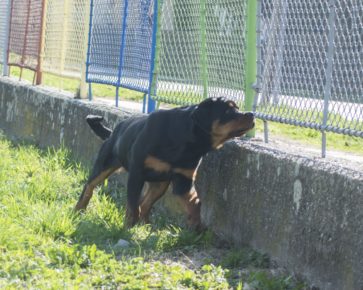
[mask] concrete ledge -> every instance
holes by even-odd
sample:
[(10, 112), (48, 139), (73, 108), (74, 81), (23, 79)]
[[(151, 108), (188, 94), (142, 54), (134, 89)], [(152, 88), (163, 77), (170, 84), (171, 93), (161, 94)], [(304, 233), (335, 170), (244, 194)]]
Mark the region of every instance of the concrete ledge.
[(230, 142), (220, 150), (207, 155), (203, 160), (198, 172), (197, 188), (202, 200), (202, 219), (211, 229), (224, 238), (237, 244), (247, 244), (261, 251), (266, 252), (281, 265), (301, 276), (322, 289), (363, 289), (363, 173), (351, 170), (318, 160), (296, 156), (251, 143)]
[[(248, 244), (261, 251), (269, 253), (279, 264), (300, 275), (322, 289), (363, 289), (363, 172), (346, 169), (338, 165), (282, 152), (254, 143), (229, 142), (221, 150), (209, 153), (203, 160), (198, 172), (197, 188), (202, 197), (202, 220), (215, 232), (238, 245)], [(71, 149), (76, 159), (87, 165), (92, 163), (101, 143), (89, 129), (84, 117), (89, 114), (102, 114), (110, 126), (134, 114), (134, 112), (94, 103), (74, 99), (67, 94), (35, 87), (6, 78), (0, 78), (0, 128), (10, 137), (33, 141), (41, 147), (64, 145)]]

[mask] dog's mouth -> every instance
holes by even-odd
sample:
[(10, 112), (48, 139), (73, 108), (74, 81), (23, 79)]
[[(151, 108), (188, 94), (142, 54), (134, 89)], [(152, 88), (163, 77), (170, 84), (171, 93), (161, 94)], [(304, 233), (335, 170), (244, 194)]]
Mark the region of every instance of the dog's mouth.
[(230, 138), (239, 137), (243, 136), (245, 134), (249, 131), (254, 128), (255, 124), (254, 120), (248, 127), (244, 127), (237, 130), (231, 132), (230, 134)]

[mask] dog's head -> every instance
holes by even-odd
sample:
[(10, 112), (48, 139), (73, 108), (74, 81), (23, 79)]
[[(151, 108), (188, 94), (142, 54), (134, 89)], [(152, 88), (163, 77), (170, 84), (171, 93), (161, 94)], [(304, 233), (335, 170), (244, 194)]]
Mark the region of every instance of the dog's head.
[(244, 113), (240, 112), (238, 106), (232, 101), (222, 97), (210, 98), (203, 101), (198, 105), (192, 115), (192, 118), (195, 124), (210, 135), (213, 148), (218, 148), (226, 141), (232, 138), (241, 136), (254, 127), (254, 114), (250, 112)]

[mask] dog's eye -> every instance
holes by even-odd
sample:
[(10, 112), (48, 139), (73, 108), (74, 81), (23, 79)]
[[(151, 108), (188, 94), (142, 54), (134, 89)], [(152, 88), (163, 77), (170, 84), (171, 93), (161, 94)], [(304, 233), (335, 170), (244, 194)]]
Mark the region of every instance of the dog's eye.
[(233, 108), (228, 108), (225, 112), (225, 114), (230, 114), (234, 112)]

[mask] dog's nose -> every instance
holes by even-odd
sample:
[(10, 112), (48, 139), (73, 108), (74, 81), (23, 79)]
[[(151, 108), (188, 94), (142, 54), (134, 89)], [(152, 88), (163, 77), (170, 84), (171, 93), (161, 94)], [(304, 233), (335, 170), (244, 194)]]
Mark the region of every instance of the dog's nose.
[(245, 113), (245, 117), (253, 119), (254, 117), (254, 113), (250, 112), (246, 112), (248, 113)]

